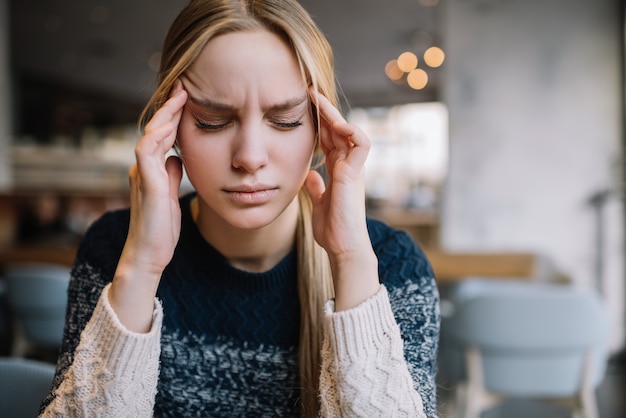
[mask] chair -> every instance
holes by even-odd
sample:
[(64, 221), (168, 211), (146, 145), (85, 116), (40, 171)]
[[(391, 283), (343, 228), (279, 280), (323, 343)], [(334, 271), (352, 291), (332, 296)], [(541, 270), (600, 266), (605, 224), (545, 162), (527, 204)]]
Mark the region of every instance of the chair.
[(5, 275), (7, 282), (7, 298), (16, 320), (16, 333), (12, 349), (12, 355), (18, 357), (26, 356), (29, 346), (37, 346), (47, 348), (56, 348), (60, 347), (63, 335), (67, 302), (67, 293), (70, 277), (70, 268), (66, 266), (38, 263), (21, 263), (6, 267)]
[(41, 402), (51, 389), (55, 371), (55, 365), (34, 360), (15, 358), (0, 358), (0, 413), (3, 417), (20, 418), (31, 418), (37, 416)]
[(573, 413), (586, 418), (598, 418), (595, 390), (603, 378), (608, 357), (606, 344), (609, 331), (609, 319), (608, 312), (597, 294), (576, 289), (572, 286), (532, 282), (496, 282), (489, 280), (470, 280), (460, 285), (456, 295), (455, 312), (442, 323), (442, 352), (439, 363), (451, 377), (458, 379), (457, 402), (462, 415), (467, 418), (478, 418), (481, 413), (507, 398), (527, 398), (554, 401), (571, 409)]

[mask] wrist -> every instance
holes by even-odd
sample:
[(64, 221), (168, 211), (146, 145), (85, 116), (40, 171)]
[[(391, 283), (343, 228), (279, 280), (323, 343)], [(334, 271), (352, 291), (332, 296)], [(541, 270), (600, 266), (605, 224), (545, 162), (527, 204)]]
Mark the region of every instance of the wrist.
[(148, 332), (151, 327), (153, 311), (154, 311), (154, 300), (162, 272), (150, 271), (143, 266), (133, 263), (128, 258), (123, 256), (118, 264), (109, 292), (109, 302), (122, 324), (131, 331), (138, 332)]
[(371, 248), (357, 252), (343, 253), (339, 255), (329, 256), (333, 278), (335, 294), (335, 310), (340, 311), (350, 309), (355, 307), (376, 294), (380, 290), (380, 285), (378, 271), (378, 261), (376, 255)]

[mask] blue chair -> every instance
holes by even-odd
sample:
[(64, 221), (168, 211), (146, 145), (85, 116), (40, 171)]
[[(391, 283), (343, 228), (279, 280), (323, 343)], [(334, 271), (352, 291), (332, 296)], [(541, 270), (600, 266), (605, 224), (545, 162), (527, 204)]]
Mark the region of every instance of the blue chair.
[(529, 398), (553, 401), (570, 408), (574, 413), (587, 418), (598, 418), (595, 390), (603, 379), (608, 357), (607, 343), (610, 319), (605, 306), (597, 294), (580, 290), (570, 285), (514, 281), (485, 280), (469, 280), (460, 284), (453, 299), (455, 304), (454, 312), (442, 322), (442, 350), (440, 358), (440, 367), (449, 379), (457, 379), (457, 403), (462, 416), (469, 418), (479, 417), (481, 413), (508, 398)]
[(7, 266), (5, 276), (7, 282), (7, 299), (16, 321), (16, 333), (12, 349), (12, 355), (18, 357), (24, 357), (32, 346), (48, 348), (56, 348), (60, 347), (63, 335), (67, 302), (67, 293), (70, 277), (70, 268), (66, 266), (40, 263), (24, 263)]
[(31, 418), (37, 416), (41, 402), (51, 389), (55, 371), (55, 366), (51, 364), (29, 359), (11, 358), (0, 358), (0, 415), (9, 418)]

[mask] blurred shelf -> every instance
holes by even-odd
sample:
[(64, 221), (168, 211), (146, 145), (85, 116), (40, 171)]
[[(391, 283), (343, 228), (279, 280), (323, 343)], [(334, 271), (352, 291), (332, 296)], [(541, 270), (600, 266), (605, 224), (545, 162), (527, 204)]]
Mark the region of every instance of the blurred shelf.
[(72, 266), (76, 253), (76, 248), (28, 247), (19, 247), (4, 250), (0, 250), (0, 266), (5, 265), (25, 263), (45, 263), (62, 265), (67, 266)]
[(130, 164), (126, 161), (118, 161), (108, 158), (97, 152), (57, 147), (44, 147), (22, 146), (13, 148), (12, 161), (14, 189), (22, 191), (46, 191), (97, 192), (96, 193), (128, 191), (128, 171)]

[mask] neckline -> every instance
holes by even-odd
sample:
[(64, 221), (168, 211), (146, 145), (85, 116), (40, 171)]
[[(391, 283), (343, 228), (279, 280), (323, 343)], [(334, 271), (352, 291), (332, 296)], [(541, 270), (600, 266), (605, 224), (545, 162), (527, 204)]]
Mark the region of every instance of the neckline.
[(236, 276), (245, 279), (255, 279), (277, 275), (282, 275), (292, 268), (297, 262), (296, 250), (295, 246), (278, 263), (268, 270), (261, 272), (252, 272), (240, 269), (232, 265), (223, 254), (222, 254), (203, 237), (194, 219), (192, 211), (192, 203), (196, 197), (196, 191), (187, 194), (180, 198), (181, 214), (181, 235), (179, 241), (180, 250), (183, 250), (202, 264), (202, 261), (209, 259), (219, 262), (221, 268), (232, 276)]

